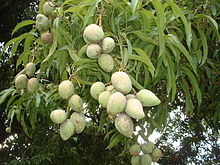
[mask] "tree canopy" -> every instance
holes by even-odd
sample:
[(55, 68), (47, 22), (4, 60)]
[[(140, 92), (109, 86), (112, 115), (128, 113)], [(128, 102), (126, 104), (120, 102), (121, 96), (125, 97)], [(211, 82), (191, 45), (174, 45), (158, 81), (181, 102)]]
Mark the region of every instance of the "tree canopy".
[[(217, 0), (209, 1), (188, 1), (184, 0), (178, 1), (168, 0), (164, 1), (154, 0), (150, 1), (140, 0), (125, 1), (115, 0), (79, 0), (53, 1), (52, 13), (46, 15), (43, 6), (46, 1), (42, 0), (39, 3), (39, 9), (34, 17), (17, 24), (12, 31), (13, 38), (5, 44), (1, 51), (1, 69), (10, 75), (2, 79), (1, 84), (0, 100), (1, 112), (12, 135), (4, 143), (5, 147), (0, 150), (2, 164), (61, 164), (125, 164), (129, 164), (131, 157), (128, 149), (135, 143), (145, 143), (149, 141), (149, 136), (156, 131), (161, 134), (155, 145), (162, 150), (163, 155), (158, 164), (188, 164), (219, 163), (220, 152), (219, 147), (220, 92), (219, 88), (220, 76), (219, 71), (220, 67), (219, 54), (219, 29), (220, 4)], [(132, 84), (132, 88), (129, 92), (137, 98), (137, 93), (143, 89), (151, 90), (160, 101), (158, 106), (142, 107), (145, 117), (141, 119), (132, 119), (134, 126), (132, 137), (125, 137), (115, 125), (115, 120), (119, 115), (111, 116), (103, 105), (91, 95), (91, 86), (96, 82), (103, 82), (106, 87), (112, 84), (117, 88), (111, 80), (112, 74), (120, 71), (127, 74)], [(74, 87), (74, 93), (79, 95), (83, 102), (83, 113), (86, 118), (86, 127), (82, 133), (72, 135), (66, 142), (60, 138), (60, 125), (51, 122), (50, 114), (56, 109), (64, 109), (70, 116), (74, 110), (68, 104), (68, 100), (62, 98), (58, 86), (65, 80), (70, 80)], [(115, 45), (114, 50), (109, 53), (114, 62), (114, 68), (110, 72), (103, 69), (97, 58), (88, 57), (88, 49), (91, 44), (84, 35), (85, 28), (91, 24), (96, 24), (104, 30), (104, 36), (113, 38)], [(26, 65), (31, 62), (36, 64), (36, 71), (33, 76), (39, 80), (39, 89), (33, 92), (26, 88), (19, 90), (15, 81), (18, 76), (27, 73)], [(49, 22), (49, 27), (40, 28), (36, 20), (37, 13), (45, 15)], [(52, 36), (46, 43), (42, 36), (46, 33)], [(1, 133), (1, 141), (8, 137), (6, 133)], [(174, 141), (178, 143), (178, 149), (173, 145)], [(7, 67), (12, 69), (11, 73), (7, 72)], [(109, 69), (109, 64), (104, 67)]]

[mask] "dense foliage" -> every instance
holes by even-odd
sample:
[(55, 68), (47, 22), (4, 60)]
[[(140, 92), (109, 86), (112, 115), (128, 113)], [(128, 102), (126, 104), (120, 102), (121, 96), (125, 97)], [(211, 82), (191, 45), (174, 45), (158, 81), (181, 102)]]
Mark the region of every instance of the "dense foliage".
[[(0, 94), (0, 103), (7, 117), (7, 123), (12, 129), (12, 133), (20, 132), (14, 138), (17, 143), (7, 142), (8, 146), (0, 151), (8, 153), (1, 159), (6, 163), (17, 164), (21, 161), (27, 164), (57, 164), (61, 161), (65, 164), (84, 164), (88, 161), (92, 164), (128, 164), (130, 157), (128, 151), (130, 145), (136, 142), (139, 135), (146, 141), (148, 137), (154, 130), (164, 133), (157, 145), (163, 148), (164, 157), (160, 160), (160, 164), (186, 164), (191, 162), (198, 163), (202, 161), (218, 163), (219, 158), (218, 139), (220, 113), (219, 109), (220, 103), (219, 92), (219, 41), (220, 37), (218, 29), (219, 23), (219, 2), (215, 1), (180, 1), (176, 2), (172, 0), (162, 1), (157, 0), (147, 1), (132, 0), (131, 2), (115, 0), (69, 0), (55, 3), (57, 7), (50, 19), (50, 31), (53, 35), (53, 43), (48, 45), (41, 42), (40, 35), (35, 26), (35, 20), (27, 20), (18, 24), (13, 31), (13, 35), (26, 26), (33, 25), (32, 29), (9, 41), (1, 52), (1, 59), (10, 51), (9, 59), (19, 56), (16, 62), (16, 68), (23, 69), (29, 61), (36, 63), (38, 71), (36, 75), (41, 84), (40, 89), (34, 93), (16, 91), (12, 81), (10, 88), (3, 90)], [(134, 124), (142, 129), (131, 139), (123, 137), (116, 131), (112, 122), (108, 120), (105, 109), (100, 107), (97, 101), (92, 98), (89, 92), (91, 84), (98, 81), (109, 83), (111, 74), (103, 71), (99, 66), (96, 60), (89, 59), (86, 55), (87, 46), (82, 35), (84, 28), (90, 23), (97, 23), (104, 29), (105, 35), (113, 37), (116, 42), (116, 47), (112, 53), (115, 63), (114, 71), (123, 70), (131, 76), (132, 84), (136, 91), (145, 88), (154, 92), (161, 99), (161, 104), (153, 108), (144, 108), (147, 117)], [(61, 141), (58, 132), (58, 126), (53, 124), (49, 118), (50, 112), (59, 107), (66, 109), (66, 102), (60, 98), (57, 90), (60, 82), (69, 78), (74, 82), (75, 90), (82, 98), (85, 104), (85, 113), (89, 121), (84, 132), (74, 136), (66, 142)], [(208, 149), (203, 145), (211, 140), (210, 152), (206, 153), (213, 156), (208, 158), (199, 156), (200, 152), (199, 148)], [(175, 150), (171, 145), (176, 139), (180, 141), (181, 147)], [(176, 112), (180, 114), (175, 118), (169, 117), (169, 112)], [(41, 1), (39, 5), (39, 13), (42, 13), (42, 6), (45, 1)], [(26, 134), (20, 134), (23, 130)], [(98, 163), (96, 156), (100, 158)], [(11, 149), (15, 151), (6, 152)], [(23, 151), (17, 154), (18, 150)]]

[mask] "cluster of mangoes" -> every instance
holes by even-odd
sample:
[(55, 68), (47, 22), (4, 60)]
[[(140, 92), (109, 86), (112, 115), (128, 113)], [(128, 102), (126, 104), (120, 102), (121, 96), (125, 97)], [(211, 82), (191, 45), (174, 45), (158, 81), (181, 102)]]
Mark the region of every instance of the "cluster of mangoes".
[(137, 144), (135, 144), (131, 146), (129, 151), (132, 156), (131, 161), (131, 165), (151, 165), (153, 161), (154, 162), (157, 162), (160, 158), (162, 155), (162, 153), (160, 149), (155, 147), (154, 143), (149, 141), (148, 142), (141, 145)]
[(68, 106), (71, 108), (69, 109), (75, 111), (71, 114), (69, 120), (68, 117), (70, 111), (66, 112), (65, 110), (59, 109), (55, 110), (51, 112), (50, 117), (53, 122), (57, 124), (60, 124), (60, 133), (61, 137), (63, 140), (67, 140), (75, 133), (79, 134), (80, 133), (84, 130), (86, 123), (85, 117), (83, 113), (83, 101), (81, 97), (79, 95), (75, 94), (74, 93), (74, 87), (73, 83), (69, 80), (65, 80), (61, 82), (58, 89), (60, 97), (63, 99), (69, 100), (68, 101)]
[(113, 38), (109, 37), (104, 37), (104, 33), (103, 29), (99, 26), (95, 24), (90, 24), (84, 29), (83, 36), (84, 40), (88, 45), (86, 52), (87, 56), (92, 59), (98, 59), (98, 63), (101, 68), (106, 72), (112, 72), (112, 71), (114, 68), (114, 61), (112, 57), (109, 53), (112, 52), (115, 47), (115, 42)]
[(16, 76), (15, 81), (15, 86), (17, 90), (19, 90), (27, 88), (28, 91), (31, 92), (35, 92), (39, 87), (39, 80), (37, 78), (33, 77), (36, 71), (36, 65), (33, 63), (31, 62), (27, 64), (25, 68), (25, 73), (27, 74), (20, 74)]
[(127, 137), (131, 137), (134, 129), (133, 122), (131, 118), (139, 120), (144, 118), (145, 114), (143, 108), (144, 107), (156, 106), (156, 105), (160, 104), (160, 100), (156, 97), (154, 93), (149, 90), (145, 89), (140, 90), (137, 94), (132, 94), (132, 83), (130, 78), (128, 74), (122, 71), (119, 71), (112, 74), (111, 79), (111, 85), (106, 87), (104, 83), (100, 82), (96, 82), (91, 86), (90, 91), (91, 96), (98, 101), (101, 106), (107, 109), (107, 113), (115, 119), (115, 126), (118, 131), (123, 135)]

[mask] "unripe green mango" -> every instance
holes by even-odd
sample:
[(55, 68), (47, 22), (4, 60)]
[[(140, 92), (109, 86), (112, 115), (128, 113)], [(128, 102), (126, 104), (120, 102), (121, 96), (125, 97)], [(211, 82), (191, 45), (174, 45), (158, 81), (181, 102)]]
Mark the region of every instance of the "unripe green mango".
[(83, 101), (81, 97), (79, 95), (75, 94), (73, 95), (69, 98), (68, 103), (70, 107), (71, 108), (75, 111), (77, 112), (81, 112), (83, 109)]
[(111, 82), (114, 88), (118, 91), (124, 94), (128, 94), (131, 90), (132, 89), (132, 85), (131, 80), (127, 73), (123, 72), (116, 72), (112, 74), (111, 78)]
[(141, 158), (141, 165), (151, 165), (152, 161), (152, 159), (150, 155), (148, 154), (144, 154)]
[(100, 105), (101, 103), (102, 107), (107, 108), (107, 104), (110, 96), (111, 96), (111, 93), (108, 91), (104, 91), (101, 93), (100, 94), (98, 100)]
[(141, 156), (132, 156), (131, 159), (131, 165), (141, 165)]
[(132, 99), (128, 99), (127, 102), (126, 106), (125, 111), (129, 116), (135, 119), (143, 119), (145, 116), (145, 114), (143, 110), (143, 106), (142, 105), (138, 99), (136, 99), (130, 98)]
[(18, 88), (18, 90), (26, 88), (27, 86), (28, 79), (26, 75), (22, 74), (21, 74), (17, 76), (15, 80), (15, 86), (17, 90)]
[(41, 36), (41, 41), (45, 44), (51, 44), (53, 41), (53, 35), (51, 33), (47, 32), (46, 33), (42, 33)]
[(97, 44), (92, 44), (88, 45), (86, 53), (88, 57), (92, 59), (96, 59), (100, 57), (101, 53), (101, 47)]
[(144, 107), (148, 107), (155, 106), (161, 103), (161, 101), (156, 97), (154, 93), (149, 90), (145, 89), (140, 90), (137, 94), (137, 99), (141, 102)]
[(102, 41), (104, 37), (104, 32), (102, 28), (95, 24), (91, 24), (87, 26), (84, 30), (83, 35), (86, 40), (92, 43), (98, 43)]
[(11, 134), (11, 127), (8, 127), (5, 129), (6, 133)]
[(149, 142), (146, 143), (141, 146), (142, 150), (145, 154), (151, 154), (153, 151), (155, 147), (154, 143), (149, 141)]
[(70, 118), (73, 122), (74, 123), (75, 131), (78, 135), (80, 133), (84, 130), (86, 123), (86, 122), (84, 114), (78, 113), (79, 112), (74, 112), (71, 116)]
[(139, 144), (135, 144), (131, 146), (129, 150), (130, 154), (134, 156), (138, 156), (141, 151), (141, 146)]
[(110, 85), (106, 87), (106, 91), (109, 91), (111, 94), (117, 92), (114, 88), (113, 85)]
[(32, 78), (30, 79), (29, 79), (27, 84), (27, 88), (29, 92), (35, 92), (39, 87), (39, 80), (36, 78)]
[(51, 2), (45, 2), (43, 5), (43, 13), (48, 16), (51, 15), (54, 8), (54, 4)]
[(121, 114), (120, 114), (116, 117), (115, 122), (115, 126), (118, 131), (123, 135), (129, 138), (132, 136), (134, 128), (133, 122), (132, 120), (127, 114), (123, 113)]
[(100, 82), (97, 82), (93, 84), (90, 89), (90, 93), (91, 95), (94, 99), (98, 100), (98, 98), (101, 92), (105, 91), (105, 87), (104, 83)]
[(36, 71), (36, 65), (33, 63), (31, 62), (27, 64), (25, 68), (26, 73), (28, 77), (33, 77), (33, 76)]
[(67, 99), (71, 97), (74, 93), (74, 86), (72, 82), (68, 80), (65, 80), (61, 82), (58, 89), (60, 97), (64, 99)]
[(152, 159), (155, 163), (156, 162), (162, 157), (162, 152), (159, 148), (155, 148), (152, 153)]
[(64, 110), (58, 109), (57, 110), (53, 110), (50, 115), (50, 118), (54, 123), (59, 124), (63, 123), (67, 118), (67, 114)]
[(115, 47), (115, 42), (111, 37), (107, 37), (103, 39), (101, 43), (102, 52), (105, 53), (110, 53)]
[(114, 92), (116, 93), (111, 94), (107, 103), (107, 113), (112, 116), (113, 116), (124, 111), (126, 104), (126, 99), (124, 95), (123, 94), (119, 92)]
[(64, 121), (60, 126), (60, 135), (62, 139), (63, 140), (65, 141), (69, 139), (74, 133), (75, 129), (73, 121), (70, 119), (68, 119)]
[(47, 31), (49, 28), (49, 20), (46, 16), (42, 14), (38, 14), (36, 17), (36, 27), (40, 32), (45, 31)]
[(101, 68), (106, 72), (112, 72), (112, 71), (114, 68), (114, 61), (112, 57), (108, 54), (101, 54), (101, 55), (98, 59), (98, 63)]

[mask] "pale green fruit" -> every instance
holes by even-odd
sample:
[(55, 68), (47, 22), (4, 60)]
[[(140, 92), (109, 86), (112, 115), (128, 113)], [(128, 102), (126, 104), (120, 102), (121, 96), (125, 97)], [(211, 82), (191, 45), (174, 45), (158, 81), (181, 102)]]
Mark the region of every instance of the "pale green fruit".
[(73, 121), (70, 119), (68, 119), (64, 121), (60, 126), (60, 133), (62, 140), (66, 141), (67, 140), (74, 134), (75, 129)]
[(111, 94), (117, 92), (114, 88), (113, 85), (110, 85), (106, 87), (106, 91), (109, 91)]
[(46, 16), (42, 14), (38, 14), (36, 17), (36, 28), (40, 31), (47, 31), (49, 28), (49, 20)]
[(108, 54), (101, 54), (101, 55), (98, 59), (98, 63), (101, 68), (106, 72), (112, 72), (112, 71), (114, 68), (114, 61), (112, 57)]
[(100, 57), (101, 53), (101, 47), (97, 44), (92, 44), (88, 45), (86, 53), (88, 57), (92, 59), (96, 59)]
[(126, 104), (126, 100), (125, 96), (121, 93), (120, 92), (116, 92), (112, 94), (111, 95), (109, 98), (107, 105), (107, 113), (112, 116), (113, 116), (119, 113), (124, 111)]
[(98, 100), (98, 98), (101, 92), (105, 91), (105, 87), (104, 83), (100, 82), (97, 82), (93, 84), (90, 89), (90, 93), (91, 95), (94, 99)]
[(142, 105), (138, 99), (136, 99), (130, 98), (132, 99), (128, 99), (127, 102), (126, 106), (125, 111), (129, 116), (135, 119), (143, 119), (145, 116), (145, 114), (143, 110), (143, 106)]
[(9, 133), (10, 135), (11, 131), (11, 129), (12, 128), (8, 127), (5, 129), (6, 133)]
[(141, 156), (132, 156), (131, 161), (131, 165), (141, 165)]
[(66, 99), (70, 98), (74, 93), (74, 86), (72, 82), (68, 80), (65, 80), (60, 83), (58, 91), (59, 91), (59, 94), (61, 98)]
[(123, 72), (116, 72), (112, 74), (111, 79), (112, 84), (115, 89), (119, 92), (124, 93), (122, 94), (127, 94), (131, 91), (132, 87), (131, 79), (130, 78), (127, 73)]
[(151, 165), (152, 161), (152, 159), (150, 155), (146, 154), (144, 154), (141, 158), (141, 165)]
[(47, 32), (46, 33), (42, 33), (41, 36), (41, 41), (45, 44), (51, 44), (53, 41), (53, 35), (51, 33)]
[(75, 131), (78, 135), (80, 133), (84, 130), (86, 123), (86, 122), (84, 114), (78, 113), (79, 112), (74, 112), (71, 116), (70, 118), (73, 122), (74, 123)]
[(26, 88), (27, 86), (28, 79), (26, 75), (22, 74), (21, 74), (17, 76), (15, 80), (15, 86), (17, 90), (18, 88), (18, 90)]
[(29, 92), (35, 92), (39, 87), (39, 80), (36, 78), (32, 78), (30, 79), (29, 79), (27, 84), (27, 88)]
[(34, 74), (36, 70), (36, 65), (33, 63), (31, 62), (27, 64), (25, 68), (26, 73), (28, 77), (33, 77)]
[(127, 100), (132, 98), (135, 99), (137, 97), (133, 94), (128, 94), (125, 96)]
[(107, 104), (110, 96), (111, 96), (111, 93), (108, 91), (104, 91), (101, 93), (100, 94), (98, 100), (100, 105), (101, 103), (102, 107), (107, 108)]
[(130, 154), (134, 156), (138, 156), (141, 151), (141, 146), (139, 144), (135, 144), (131, 146), (129, 150)]
[(155, 163), (156, 162), (162, 157), (162, 151), (160, 149), (156, 148), (155, 148), (152, 153), (152, 159)]
[(157, 105), (161, 103), (161, 101), (156, 97), (154, 93), (149, 90), (145, 89), (140, 90), (137, 94), (137, 97), (140, 102), (141, 102), (144, 107), (156, 106)]
[(73, 95), (69, 98), (68, 103), (70, 107), (71, 108), (75, 111), (77, 112), (81, 112), (83, 109), (83, 101), (81, 97), (76, 94)]
[(153, 151), (155, 147), (154, 143), (149, 141), (149, 142), (146, 143), (141, 146), (142, 147), (142, 151), (146, 154), (151, 154)]
[(116, 117), (115, 122), (115, 126), (118, 131), (123, 135), (130, 138), (132, 136), (134, 128), (133, 122), (132, 120), (127, 114), (123, 113), (121, 114), (120, 114)]
[(85, 28), (85, 29), (83, 33), (84, 38), (88, 41), (92, 43), (98, 43), (102, 41), (104, 37), (104, 32), (102, 28), (95, 24), (91, 24), (89, 25)]
[(110, 53), (115, 47), (115, 42), (111, 37), (107, 37), (103, 39), (101, 43), (102, 52), (105, 53)]
[(53, 110), (50, 114), (50, 118), (54, 123), (59, 124), (63, 123), (67, 118), (67, 114), (64, 110), (58, 109), (57, 110)]
[(43, 13), (48, 16), (51, 15), (54, 8), (54, 4), (51, 2), (45, 2), (43, 5)]

